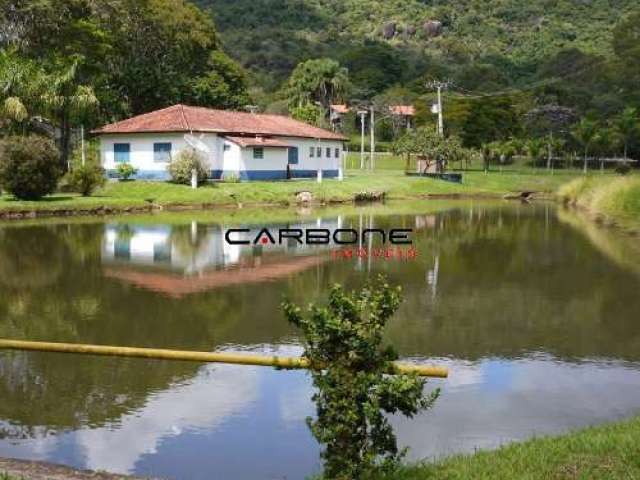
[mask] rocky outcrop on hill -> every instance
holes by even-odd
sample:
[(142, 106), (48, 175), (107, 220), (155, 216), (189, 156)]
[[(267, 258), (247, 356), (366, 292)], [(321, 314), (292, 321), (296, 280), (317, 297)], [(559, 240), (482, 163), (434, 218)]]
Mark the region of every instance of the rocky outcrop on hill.
[(382, 34), (384, 38), (388, 40), (389, 39), (393, 38), (396, 34), (397, 28), (397, 26), (395, 22), (388, 22), (383, 25)]
[(443, 23), (437, 20), (429, 20), (423, 24), (423, 30), (426, 35), (431, 38), (441, 36), (443, 29)]

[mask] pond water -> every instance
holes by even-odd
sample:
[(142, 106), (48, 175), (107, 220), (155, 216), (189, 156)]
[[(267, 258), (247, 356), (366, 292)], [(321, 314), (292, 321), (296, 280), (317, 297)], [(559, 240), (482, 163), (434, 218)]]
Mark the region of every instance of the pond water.
[[(392, 419), (401, 444), (411, 447), (410, 459), (434, 458), (621, 418), (640, 412), (640, 258), (637, 239), (601, 229), (575, 215), (546, 204), (459, 202), (427, 203), (303, 212), (191, 213), (64, 222), (7, 223), (0, 225), (0, 338), (190, 349), (300, 353), (296, 330), (287, 325), (278, 307), (283, 294), (302, 304), (324, 299), (329, 285), (337, 282), (355, 288), (382, 271), (404, 288), (404, 302), (388, 328), (387, 338), (405, 359), (449, 366), (450, 379), (429, 381), (427, 388), (443, 387), (436, 407), (412, 420)], [(0, 351), (0, 456), (45, 460), (85, 468), (181, 479), (301, 479), (320, 470), (319, 448), (306, 427), (305, 418), (314, 413), (311, 381), (304, 371), (279, 371), (268, 368), (196, 364), (164, 361), (86, 357), (60, 354)], [(228, 246), (223, 239), (229, 227), (293, 226), (411, 228), (417, 258), (343, 258), (334, 247)]]

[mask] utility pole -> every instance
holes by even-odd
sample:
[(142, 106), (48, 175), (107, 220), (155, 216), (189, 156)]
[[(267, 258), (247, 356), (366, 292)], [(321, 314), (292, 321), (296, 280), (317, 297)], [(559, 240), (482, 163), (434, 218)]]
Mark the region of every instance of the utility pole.
[(367, 113), (364, 109), (357, 112), (360, 116), (361, 126), (361, 149), (360, 170), (364, 169), (365, 155), (364, 151), (365, 141), (365, 117)]
[(370, 136), (371, 140), (370, 149), (370, 170), (374, 170), (375, 166), (375, 112), (373, 104), (370, 108), (371, 119), (370, 120)]
[(434, 80), (427, 83), (427, 88), (434, 89), (437, 91), (437, 108), (436, 106), (438, 117), (438, 127), (437, 131), (440, 136), (444, 136), (443, 112), (442, 99), (442, 90), (446, 89), (453, 83), (449, 80), (442, 81)]
[(553, 160), (552, 158), (553, 154), (552, 150), (553, 138), (553, 132), (551, 129), (549, 136), (547, 140), (547, 147), (548, 153), (547, 151), (548, 156), (547, 161), (547, 168), (553, 175)]
[(85, 148), (84, 135), (84, 127), (85, 126), (81, 125), (81, 162), (83, 167), (85, 166), (86, 160)]
[(437, 86), (438, 109), (438, 132), (440, 136), (444, 136), (443, 123), (443, 119), (442, 98), (441, 94), (442, 86), (440, 85)]

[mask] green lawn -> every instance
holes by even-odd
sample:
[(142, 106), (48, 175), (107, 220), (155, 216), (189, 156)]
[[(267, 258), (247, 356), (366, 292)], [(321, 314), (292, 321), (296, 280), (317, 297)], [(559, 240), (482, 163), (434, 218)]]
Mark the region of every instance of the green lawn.
[(471, 455), (451, 457), (438, 463), (418, 465), (404, 468), (400, 473), (393, 476), (393, 480), (419, 480), (442, 479), (453, 480), (484, 479), (488, 480), (581, 479), (587, 480), (612, 479), (640, 479), (640, 417), (628, 421), (591, 428), (559, 437), (546, 437), (510, 445), (495, 451), (484, 451)]
[(369, 191), (384, 191), (390, 199), (418, 198), (427, 195), (482, 195), (499, 197), (508, 192), (526, 190), (553, 192), (562, 184), (576, 177), (576, 171), (557, 171), (553, 174), (526, 169), (518, 170), (493, 171), (486, 174), (481, 171), (463, 172), (463, 183), (459, 184), (424, 178), (406, 177), (401, 170), (381, 170), (374, 172), (355, 170), (349, 170), (344, 181), (329, 178), (319, 185), (315, 180), (303, 180), (272, 182), (216, 183), (194, 190), (187, 186), (161, 182), (132, 181), (128, 182), (110, 182), (91, 197), (81, 197), (75, 194), (60, 193), (49, 196), (39, 201), (18, 201), (6, 195), (0, 197), (0, 213), (15, 211), (93, 210), (103, 208), (118, 210), (148, 207), (152, 204), (159, 205), (224, 206), (269, 204), (280, 205), (294, 205), (296, 192), (307, 190), (312, 192), (317, 202), (327, 203), (351, 201), (358, 192)]

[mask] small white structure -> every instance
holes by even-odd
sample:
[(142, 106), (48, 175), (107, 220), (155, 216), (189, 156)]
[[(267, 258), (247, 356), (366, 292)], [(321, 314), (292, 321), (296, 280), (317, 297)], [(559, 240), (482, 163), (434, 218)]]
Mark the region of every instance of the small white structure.
[(169, 178), (166, 167), (173, 156), (183, 149), (190, 147), (185, 140), (185, 135), (195, 135), (207, 148), (208, 153), (204, 155), (212, 179), (235, 178), (242, 180), (269, 180), (293, 178), (315, 178), (319, 169), (325, 179), (338, 177), (342, 162), (344, 136), (279, 115), (267, 115), (176, 105), (171, 107), (135, 117), (99, 128), (93, 132), (100, 138), (102, 164), (110, 176), (116, 176), (116, 169), (119, 163), (129, 163), (138, 170), (136, 179), (165, 180)]

